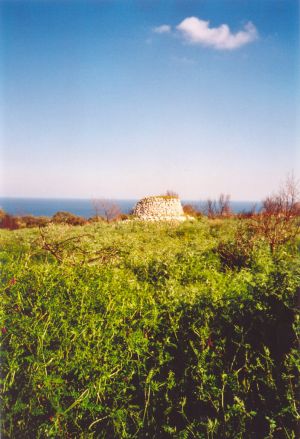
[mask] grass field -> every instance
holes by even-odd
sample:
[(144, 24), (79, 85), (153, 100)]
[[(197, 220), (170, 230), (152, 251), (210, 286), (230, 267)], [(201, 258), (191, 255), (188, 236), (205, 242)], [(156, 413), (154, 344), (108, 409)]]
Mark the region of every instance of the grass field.
[(2, 438), (296, 438), (299, 418), (298, 393), (298, 376), (300, 361), (298, 349), (299, 327), (295, 299), (300, 282), (299, 239), (271, 248), (264, 236), (249, 237), (246, 220), (210, 220), (204, 218), (183, 224), (99, 223), (83, 226), (51, 225), (42, 229), (1, 230), (1, 328)]

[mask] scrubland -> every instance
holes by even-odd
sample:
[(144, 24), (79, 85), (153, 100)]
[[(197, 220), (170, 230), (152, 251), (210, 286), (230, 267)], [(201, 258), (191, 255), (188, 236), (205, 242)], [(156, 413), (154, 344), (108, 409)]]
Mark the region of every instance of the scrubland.
[(2, 438), (296, 438), (299, 418), (298, 388), (299, 356), (299, 321), (296, 298), (300, 283), (299, 235), (295, 233), (280, 240), (276, 230), (274, 243), (270, 238), (270, 229), (260, 229), (249, 219), (209, 219), (203, 217), (184, 224), (124, 222), (91, 224), (80, 226), (52, 224), (40, 229), (1, 230), (1, 332)]

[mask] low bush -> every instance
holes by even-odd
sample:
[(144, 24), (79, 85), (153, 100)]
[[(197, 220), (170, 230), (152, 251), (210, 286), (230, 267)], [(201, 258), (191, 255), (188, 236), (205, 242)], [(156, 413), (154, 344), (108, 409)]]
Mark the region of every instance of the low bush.
[(86, 219), (71, 213), (67, 212), (58, 212), (52, 216), (52, 222), (58, 224), (67, 224), (76, 226), (79, 225), (83, 225), (87, 223)]
[(105, 218), (99, 215), (95, 215), (91, 217), (88, 220), (89, 223), (98, 223), (105, 222), (106, 220)]
[(26, 227), (30, 228), (35, 227), (45, 227), (50, 222), (50, 218), (44, 216), (40, 216), (26, 215), (28, 216), (24, 216), (20, 217), (20, 221), (21, 227)]
[(131, 218), (130, 217), (130, 216), (131, 215), (122, 213), (118, 215), (114, 220), (115, 221), (125, 221)]
[(183, 210), (185, 214), (189, 216), (198, 217), (200, 218), (202, 215), (202, 214), (194, 205), (190, 204), (184, 204), (183, 206)]
[(0, 228), (5, 229), (11, 230), (15, 230), (21, 227), (21, 223), (20, 218), (6, 213), (4, 213), (0, 218)]

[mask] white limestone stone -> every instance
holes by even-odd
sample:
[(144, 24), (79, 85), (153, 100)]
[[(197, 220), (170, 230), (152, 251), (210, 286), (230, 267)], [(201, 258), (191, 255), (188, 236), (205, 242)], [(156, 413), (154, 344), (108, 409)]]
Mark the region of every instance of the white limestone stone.
[(145, 221), (184, 221), (188, 218), (185, 215), (179, 198), (174, 196), (152, 196), (150, 197), (146, 197), (140, 200), (136, 205), (134, 209), (134, 216), (138, 219)]

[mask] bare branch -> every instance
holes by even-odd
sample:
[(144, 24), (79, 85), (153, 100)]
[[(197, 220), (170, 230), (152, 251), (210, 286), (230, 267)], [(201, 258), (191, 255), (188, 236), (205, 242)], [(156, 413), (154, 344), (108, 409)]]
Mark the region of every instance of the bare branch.
[(121, 211), (118, 205), (112, 201), (111, 200), (103, 199), (93, 199), (92, 203), (95, 213), (97, 217), (104, 216), (105, 219), (108, 223), (115, 219), (119, 216), (121, 215)]

